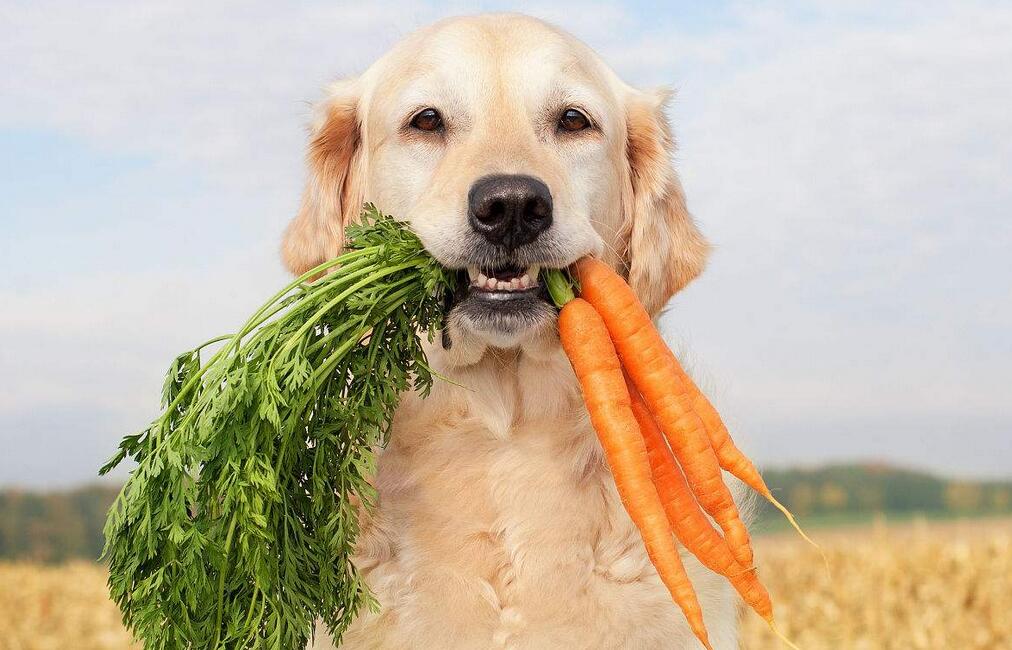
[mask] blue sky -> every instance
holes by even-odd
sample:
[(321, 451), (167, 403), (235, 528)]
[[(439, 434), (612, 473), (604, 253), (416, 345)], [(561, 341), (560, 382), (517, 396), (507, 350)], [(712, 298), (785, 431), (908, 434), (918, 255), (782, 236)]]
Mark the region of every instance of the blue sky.
[[(663, 10), (640, 3), (518, 4), (505, 6), (550, 19), (592, 44), (630, 83), (677, 88), (671, 117), (680, 144), (677, 159), (692, 210), (716, 248), (706, 275), (673, 301), (663, 325), (731, 421), (742, 446), (767, 466), (873, 457), (959, 476), (1012, 476), (1012, 221), (1011, 8), (988, 3), (827, 3), (668, 3)], [(175, 352), (234, 326), (285, 275), (277, 256), (279, 235), (299, 200), (305, 122), (326, 81), (357, 73), (410, 29), (448, 14), (505, 8), (478, 3), (132, 3), (0, 2), (0, 125), (0, 440), (0, 483), (54, 487), (88, 480), (122, 435), (139, 429), (155, 412), (162, 370)]]

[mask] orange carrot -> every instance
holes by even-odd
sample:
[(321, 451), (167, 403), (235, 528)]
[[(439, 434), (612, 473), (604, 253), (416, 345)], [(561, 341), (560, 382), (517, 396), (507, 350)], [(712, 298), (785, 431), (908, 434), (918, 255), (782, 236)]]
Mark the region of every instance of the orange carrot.
[(600, 440), (622, 502), (641, 535), (649, 557), (676, 604), (681, 608), (694, 634), (707, 649), (711, 650), (698, 599), (686, 573), (673, 539), (667, 518), (651, 478), (646, 448), (632, 410), (620, 363), (603, 321), (590, 304), (579, 298), (568, 301), (562, 308), (558, 322), (560, 339), (580, 384), (592, 424)]
[(575, 266), (581, 296), (595, 308), (604, 321), (623, 365), (642, 395), (651, 413), (664, 433), (699, 503), (718, 523), (737, 561), (745, 568), (752, 567), (753, 557), (749, 536), (728, 488), (722, 478), (719, 463), (706, 432), (704, 423), (693, 409), (694, 394), (676, 380), (676, 360), (629, 286), (607, 265), (592, 258), (583, 258)]
[(745, 602), (763, 618), (769, 622), (773, 621), (772, 603), (768, 593), (759, 580), (754, 569), (743, 567), (735, 560), (727, 544), (703, 513), (695, 499), (660, 430), (631, 379), (626, 377), (627, 385), (631, 398), (631, 406), (647, 449), (653, 480), (672, 528), (681, 543), (709, 569), (728, 578)]
[[(754, 465), (734, 444), (716, 409), (690, 378), (665, 343), (628, 284), (606, 264), (591, 258), (584, 258), (577, 263), (576, 271), (581, 283), (581, 295), (601, 313), (611, 333), (620, 356), (654, 412), (654, 400), (668, 392), (681, 396), (674, 411), (676, 416), (683, 411), (695, 413), (701, 421), (719, 466), (739, 479), (772, 503), (781, 512), (804, 539), (818, 548), (800, 527), (791, 513), (774, 497)], [(718, 519), (740, 562), (747, 566), (751, 565), (751, 553), (745, 555), (723, 523)], [(674, 430), (667, 428), (672, 422), (654, 413), (667, 436), (674, 435)], [(716, 514), (700, 499), (704, 507), (717, 519)], [(694, 481), (683, 464), (688, 479)]]
[[(679, 365), (678, 369), (681, 375), (679, 379), (692, 387), (695, 392), (693, 403), (694, 408), (703, 421), (710, 440), (721, 467), (739, 479), (766, 499), (780, 511), (799, 534), (809, 543), (822, 551), (819, 547), (802, 529), (790, 511), (775, 498), (752, 461), (735, 446), (725, 425), (713, 405), (692, 381)], [(828, 569), (828, 561), (823, 553), (823, 560)]]

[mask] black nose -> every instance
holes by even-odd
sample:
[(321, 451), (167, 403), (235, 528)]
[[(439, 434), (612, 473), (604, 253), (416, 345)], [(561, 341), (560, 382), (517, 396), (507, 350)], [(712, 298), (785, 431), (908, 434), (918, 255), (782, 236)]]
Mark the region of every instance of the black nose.
[(541, 180), (525, 175), (490, 175), (477, 180), (472, 186), (469, 193), (469, 221), (472, 228), (492, 244), (511, 250), (532, 242), (552, 224), (552, 198), (549, 189)]

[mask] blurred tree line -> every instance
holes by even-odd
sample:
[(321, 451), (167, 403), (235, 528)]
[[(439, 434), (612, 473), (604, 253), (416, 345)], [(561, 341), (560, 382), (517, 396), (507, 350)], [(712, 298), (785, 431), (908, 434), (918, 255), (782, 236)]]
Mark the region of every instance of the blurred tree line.
[[(948, 480), (926, 473), (901, 469), (881, 464), (848, 464), (809, 469), (766, 470), (762, 473), (774, 493), (797, 515), (810, 518), (812, 524), (824, 516), (828, 524), (835, 520), (858, 520), (879, 513), (888, 515), (923, 514), (929, 516), (972, 516), (1012, 513), (1012, 481), (990, 482)], [(15, 559), (42, 562), (56, 562), (72, 558), (97, 559), (102, 551), (105, 515), (120, 487), (93, 485), (71, 490), (54, 492), (32, 492), (12, 488), (0, 490), (0, 559)], [(772, 510), (767, 507), (762, 517), (772, 524), (783, 524), (779, 515), (766, 517)]]
[(944, 479), (928, 473), (869, 463), (837, 465), (808, 469), (765, 470), (762, 474), (776, 496), (797, 515), (855, 515), (881, 513), (898, 515), (913, 514), (967, 516), (1012, 513), (1012, 481), (969, 481)]
[(105, 515), (119, 490), (119, 486), (102, 486), (93, 485), (67, 491), (33, 492), (10, 488), (0, 491), (0, 558), (27, 560), (42, 562), (56, 562), (71, 558), (98, 559), (104, 542), (103, 531)]

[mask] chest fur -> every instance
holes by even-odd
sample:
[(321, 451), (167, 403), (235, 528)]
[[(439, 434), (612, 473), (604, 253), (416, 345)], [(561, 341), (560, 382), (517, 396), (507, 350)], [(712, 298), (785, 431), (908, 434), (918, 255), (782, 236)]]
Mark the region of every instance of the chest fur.
[[(624, 512), (568, 368), (550, 361), (531, 368), (521, 364), (483, 369), (453, 378), (463, 386), (440, 385), (428, 399), (409, 398), (398, 414), (389, 446), (381, 454), (376, 482), (380, 505), (364, 524), (357, 563), (380, 602), (380, 613), (364, 615), (345, 638), (345, 646), (356, 648), (547, 648), (560, 646), (662, 648), (693, 647), (676, 608), (649, 563), (636, 530)], [(717, 582), (712, 581), (689, 559), (686, 564), (699, 576), (700, 595), (714, 612), (730, 600)]]

